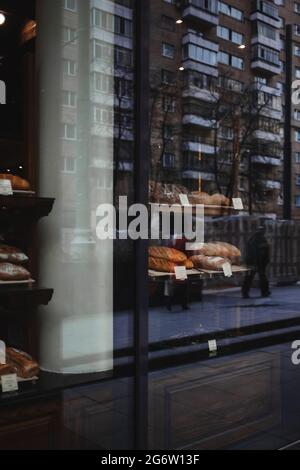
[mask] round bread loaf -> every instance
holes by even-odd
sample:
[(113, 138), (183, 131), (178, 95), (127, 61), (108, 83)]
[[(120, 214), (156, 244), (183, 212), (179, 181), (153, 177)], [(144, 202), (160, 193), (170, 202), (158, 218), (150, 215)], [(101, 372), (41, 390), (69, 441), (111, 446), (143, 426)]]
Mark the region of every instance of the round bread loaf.
[(0, 262), (6, 262), (20, 264), (26, 263), (28, 261), (28, 257), (20, 250), (17, 248), (10, 246), (2, 244), (0, 244)]

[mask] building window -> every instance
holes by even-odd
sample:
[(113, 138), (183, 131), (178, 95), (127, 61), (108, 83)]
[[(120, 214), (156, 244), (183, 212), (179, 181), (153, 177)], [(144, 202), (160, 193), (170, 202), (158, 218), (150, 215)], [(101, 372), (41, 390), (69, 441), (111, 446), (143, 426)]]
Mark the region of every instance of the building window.
[(63, 173), (71, 174), (75, 174), (76, 172), (77, 165), (76, 164), (76, 160), (73, 158), (69, 157), (65, 157), (63, 160)]
[(295, 198), (295, 203), (296, 207), (300, 208), (300, 195), (297, 195)]
[(300, 174), (297, 174), (296, 177), (296, 185), (299, 186), (300, 186)]
[(76, 76), (76, 71), (77, 73), (76, 66), (76, 62), (72, 60), (64, 59), (63, 62), (63, 71), (64, 75), (72, 77)]
[(218, 56), (217, 52), (212, 51), (208, 49), (192, 44), (186, 44), (184, 47), (183, 51), (184, 59), (190, 59), (212, 66), (216, 66), (217, 64)]
[(295, 131), (295, 140), (296, 142), (300, 142), (300, 130), (296, 130), (298, 131)]
[(172, 153), (165, 153), (163, 156), (163, 167), (166, 168), (172, 169), (175, 168), (175, 155)]
[(103, 93), (112, 94), (114, 91), (114, 78), (113, 76), (100, 73), (95, 73), (95, 77), (94, 81), (95, 85), (95, 90)]
[(224, 2), (220, 1), (218, 2), (219, 8), (219, 13), (229, 16), (239, 21), (243, 21), (243, 12), (240, 10)]
[(72, 43), (72, 45), (75, 45), (77, 42), (77, 33), (75, 29), (68, 27), (63, 27), (62, 34), (62, 39), (65, 44)]
[(175, 73), (171, 71), (166, 70), (162, 70), (162, 83), (165, 84), (170, 85), (174, 85), (175, 81)]
[(62, 138), (68, 140), (76, 140), (77, 138), (77, 130), (76, 126), (77, 125), (64, 123), (62, 126)]
[(77, 96), (75, 92), (74, 92), (63, 90), (62, 93), (62, 102), (63, 106), (74, 108), (76, 108), (77, 104)]
[(175, 31), (175, 25), (176, 23), (174, 18), (164, 15), (162, 15), (161, 18), (161, 25), (162, 29), (164, 29), (168, 31), (173, 32)]
[(77, 1), (75, 0), (64, 0), (64, 9), (67, 10), (74, 12), (78, 11), (77, 10)]
[(300, 164), (300, 152), (296, 152), (295, 155), (295, 163)]
[(175, 55), (175, 48), (174, 46), (167, 43), (162, 43), (162, 55), (167, 58), (174, 59)]
[(164, 96), (163, 101), (163, 111), (167, 113), (174, 113), (176, 109), (176, 100), (174, 97), (170, 96)]
[(114, 124), (114, 113), (111, 109), (100, 107), (102, 106), (95, 106), (94, 109), (94, 121), (98, 123), (105, 124), (110, 126)]
[(98, 9), (93, 9), (93, 22), (94, 26), (108, 31), (113, 33), (131, 38), (133, 34), (132, 21), (114, 14)]

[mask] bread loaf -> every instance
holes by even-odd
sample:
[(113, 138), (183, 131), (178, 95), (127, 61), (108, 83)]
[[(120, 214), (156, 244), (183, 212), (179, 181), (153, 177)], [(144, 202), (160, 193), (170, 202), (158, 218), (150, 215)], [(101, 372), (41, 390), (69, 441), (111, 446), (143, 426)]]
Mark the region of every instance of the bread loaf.
[(33, 378), (39, 374), (39, 364), (30, 356), (26, 353), (13, 348), (6, 348), (6, 354), (7, 364), (15, 368), (19, 377), (26, 379)]
[(20, 250), (17, 248), (2, 244), (0, 244), (0, 262), (6, 262), (20, 264), (24, 263), (28, 261), (28, 257)]
[(18, 176), (7, 173), (8, 174), (0, 174), (0, 179), (2, 180), (6, 180), (4, 179), (10, 180), (12, 184), (12, 188), (15, 190), (21, 190), (26, 191), (30, 190), (30, 183), (26, 180)]
[(8, 263), (0, 262), (0, 281), (23, 281), (28, 280), (31, 278), (31, 274), (24, 268), (20, 266), (15, 265), (11, 263)]
[(161, 258), (157, 258), (149, 257), (148, 263), (149, 269), (160, 272), (170, 273), (174, 273), (175, 271), (176, 264), (167, 260), (165, 260)]
[(213, 271), (222, 271), (223, 269), (223, 265), (228, 262), (229, 262), (229, 260), (221, 257), (210, 257), (202, 255), (198, 255), (190, 258), (196, 268), (201, 269)]
[(3, 376), (13, 374), (17, 373), (16, 372), (16, 370), (12, 365), (8, 364), (0, 364), (0, 377)]
[(173, 248), (163, 247), (151, 246), (153, 247), (149, 247), (149, 256), (155, 258), (163, 259), (171, 262), (172, 263), (179, 265), (184, 265), (187, 260), (187, 256), (183, 253)]
[(190, 270), (194, 268), (194, 265), (191, 259), (188, 259), (186, 262), (185, 267), (186, 265), (186, 269)]
[(239, 249), (230, 244), (223, 242), (212, 242), (210, 243), (206, 243), (200, 248), (194, 251), (192, 255), (200, 255), (218, 257), (226, 258), (230, 260), (234, 264), (240, 264), (241, 253)]

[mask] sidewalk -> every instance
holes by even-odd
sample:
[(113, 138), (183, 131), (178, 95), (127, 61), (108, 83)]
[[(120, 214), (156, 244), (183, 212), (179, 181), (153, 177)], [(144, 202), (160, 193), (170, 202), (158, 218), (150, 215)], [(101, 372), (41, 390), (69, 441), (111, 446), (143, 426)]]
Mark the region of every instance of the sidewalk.
[(174, 306), (172, 312), (163, 307), (149, 309), (149, 327), (150, 343), (170, 339), (174, 339), (217, 331), (222, 331), (232, 329), (237, 329), (248, 326), (300, 317), (300, 286), (290, 286), (288, 287), (279, 287), (273, 288), (272, 297), (266, 299), (260, 297), (260, 291), (254, 288), (251, 294), (251, 298), (246, 300), (241, 297), (240, 290), (234, 289), (219, 292), (213, 291), (206, 291), (202, 302), (190, 304), (190, 310), (185, 311), (178, 305)]

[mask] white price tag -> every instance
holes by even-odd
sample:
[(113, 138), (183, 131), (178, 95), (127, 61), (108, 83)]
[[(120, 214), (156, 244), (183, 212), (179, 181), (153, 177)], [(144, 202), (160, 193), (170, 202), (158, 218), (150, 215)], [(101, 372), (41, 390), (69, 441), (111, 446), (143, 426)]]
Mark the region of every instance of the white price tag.
[(6, 375), (1, 377), (1, 381), (2, 391), (4, 393), (10, 393), (16, 391), (18, 391), (19, 387), (18, 386), (17, 375), (15, 374), (9, 374), (11, 375)]
[(2, 341), (0, 341), (0, 364), (2, 365), (6, 364), (6, 344)]
[(181, 205), (184, 206), (190, 206), (190, 203), (187, 195), (185, 194), (180, 194), (179, 196)]
[(11, 181), (9, 180), (7, 180), (3, 179), (5, 180), (0, 180), (0, 195), (9, 196), (9, 195), (13, 195), (13, 191)]
[(175, 272), (176, 280), (184, 281), (184, 280), (188, 279), (186, 267), (182, 266), (177, 266), (179, 267), (175, 267)]
[(212, 340), (208, 342), (209, 351), (215, 353), (213, 352), (217, 352), (217, 342), (216, 340)]
[(232, 267), (230, 263), (228, 262), (227, 262), (222, 266), (225, 277), (232, 277), (233, 275), (232, 271)]
[(242, 210), (244, 209), (243, 202), (241, 198), (233, 198), (233, 205), (235, 210)]

